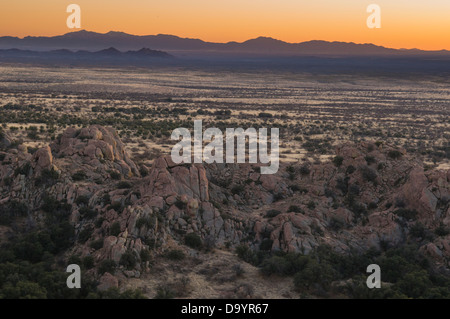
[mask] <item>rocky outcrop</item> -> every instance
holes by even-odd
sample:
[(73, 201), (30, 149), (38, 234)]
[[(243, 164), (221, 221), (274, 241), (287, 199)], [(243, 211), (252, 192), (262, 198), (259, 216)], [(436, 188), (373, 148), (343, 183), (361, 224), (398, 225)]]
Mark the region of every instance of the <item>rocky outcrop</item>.
[(98, 291), (105, 291), (112, 288), (118, 288), (119, 284), (118, 279), (111, 274), (107, 272), (100, 277), (98, 286), (97, 287)]
[(69, 157), (74, 161), (89, 165), (91, 167), (105, 170), (109, 168), (115, 169), (125, 176), (129, 177), (136, 176), (140, 176), (138, 169), (125, 150), (124, 146), (115, 130), (96, 125), (87, 128), (77, 129), (71, 128), (67, 129), (55, 142), (50, 145), (52, 151), (57, 158), (65, 157)]
[[(411, 238), (411, 229), (417, 222), (423, 225), (431, 232), (442, 225), (450, 227), (450, 171), (424, 170), (422, 164), (402, 150), (397, 150), (395, 158), (389, 155), (395, 149), (391, 146), (366, 142), (358, 144), (345, 144), (337, 147), (336, 154), (341, 157), (341, 163), (330, 162), (318, 164), (308, 163), (283, 164), (277, 173), (272, 175), (260, 175), (258, 165), (244, 164), (176, 164), (167, 156), (156, 158), (146, 177), (140, 177), (139, 171), (114, 130), (95, 125), (88, 128), (78, 129), (69, 128), (49, 146), (38, 149), (32, 156), (24, 149), (10, 149), (0, 152), (3, 162), (0, 168), (1, 197), (0, 205), (8, 205), (12, 200), (25, 202), (38, 220), (45, 195), (70, 205), (70, 220), (75, 227), (77, 239), (82, 232), (91, 234), (88, 240), (76, 243), (71, 253), (77, 253), (82, 256), (92, 255), (98, 264), (104, 259), (114, 260), (125, 277), (137, 277), (149, 267), (140, 255), (147, 252), (158, 254), (174, 247), (184, 245), (186, 234), (195, 233), (207, 247), (246, 244), (253, 249), (293, 251), (308, 254), (317, 247), (325, 244), (340, 252), (352, 250), (363, 251), (371, 247), (397, 246)], [(438, 235), (429, 240), (413, 239), (422, 243), (421, 250), (438, 263), (447, 267), (450, 259), (449, 235)], [(100, 279), (102, 290), (117, 286), (117, 278), (108, 273)], [(137, 261), (131, 270), (121, 264), (123, 255)], [(111, 177), (111, 172), (120, 173), (121, 183)], [(101, 247), (91, 248), (93, 242), (101, 242)]]

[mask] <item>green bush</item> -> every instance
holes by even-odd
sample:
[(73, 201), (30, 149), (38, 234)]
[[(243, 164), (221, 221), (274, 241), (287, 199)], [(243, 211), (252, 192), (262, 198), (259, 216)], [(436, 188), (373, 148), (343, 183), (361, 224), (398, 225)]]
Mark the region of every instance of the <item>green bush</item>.
[(97, 240), (96, 240), (90, 243), (90, 247), (96, 250), (98, 250), (102, 248), (103, 248), (104, 242), (104, 240), (103, 239), (99, 239)]
[(82, 205), (86, 205), (86, 207), (89, 203), (89, 197), (82, 195), (81, 195), (76, 198), (75, 202), (78, 206)]
[(99, 267), (98, 269), (98, 273), (101, 275), (107, 272), (113, 275), (116, 267), (116, 264), (114, 260), (112, 260), (106, 259), (101, 262)]
[(18, 167), (15, 171), (15, 175), (23, 175), (28, 176), (28, 175), (30, 172), (31, 168), (31, 164), (28, 162), (25, 163), (25, 164), (20, 167)]
[(185, 255), (183, 251), (176, 249), (172, 249), (165, 253), (166, 258), (167, 258), (174, 261), (180, 261), (184, 259), (185, 259)]
[(141, 262), (146, 263), (144, 262), (151, 261), (151, 255), (149, 251), (150, 250), (144, 249), (143, 248), (140, 252), (140, 256)]
[(305, 164), (301, 166), (299, 172), (300, 170), (300, 174), (304, 176), (307, 175), (311, 174), (310, 173), (310, 170), (308, 166)]
[(333, 163), (336, 167), (340, 167), (342, 165), (344, 158), (341, 156), (335, 156), (332, 161)]
[(271, 218), (275, 217), (283, 212), (274, 209), (270, 209), (272, 210), (267, 211), (265, 217), (267, 218)]
[(245, 190), (245, 186), (243, 185), (236, 185), (231, 189), (231, 193), (234, 195), (242, 195), (242, 194)]
[(156, 222), (156, 218), (153, 216), (149, 216), (147, 217), (140, 217), (136, 222), (136, 228), (140, 229), (143, 225), (144, 226), (148, 229), (150, 229), (154, 227)]
[(392, 150), (388, 152), (388, 156), (393, 159), (397, 159), (401, 157), (402, 155), (402, 153), (397, 150)]
[(310, 259), (304, 269), (298, 272), (294, 277), (294, 285), (296, 289), (300, 290), (304, 288), (310, 289), (314, 285), (320, 285), (324, 290), (328, 290), (332, 281), (336, 278), (335, 272), (332, 267), (328, 264), (324, 263), (320, 263), (314, 259)]
[(119, 263), (119, 264), (124, 266), (127, 269), (133, 269), (135, 266), (137, 262), (137, 259), (135, 253), (131, 251), (126, 251), (121, 257)]
[(50, 186), (54, 185), (57, 181), (59, 177), (58, 173), (55, 170), (51, 169), (46, 169), (42, 170), (41, 175), (35, 179), (35, 186)]
[(110, 228), (109, 233), (112, 236), (117, 236), (119, 235), (121, 231), (121, 227), (119, 222), (117, 221), (113, 223)]
[(367, 166), (363, 166), (361, 169), (361, 172), (364, 179), (370, 182), (371, 182), (375, 183), (377, 178), (377, 174), (375, 170)]
[(86, 173), (82, 171), (77, 171), (79, 172), (74, 173), (72, 176), (73, 181), (81, 181), (86, 179), (87, 177)]
[(169, 287), (165, 285), (163, 286), (158, 286), (156, 295), (155, 295), (154, 299), (171, 299), (175, 297), (175, 294), (173, 290)]
[(80, 216), (84, 219), (93, 219), (97, 216), (98, 212), (95, 210), (91, 209), (87, 207), (81, 207), (79, 210)]
[(309, 201), (307, 205), (308, 209), (312, 210), (316, 208), (316, 205), (314, 201)]
[(79, 233), (78, 239), (78, 243), (79, 241), (82, 245), (83, 244), (87, 241), (88, 241), (91, 236), (93, 232), (93, 229), (89, 227), (88, 227), (84, 229)]
[(175, 204), (176, 207), (181, 210), (185, 209), (187, 206), (187, 204), (179, 199), (176, 199)]
[(288, 209), (287, 213), (288, 212), (301, 213), (303, 213), (303, 211), (299, 206), (295, 205), (291, 205)]
[(256, 253), (251, 250), (248, 246), (244, 245), (240, 245), (236, 247), (236, 253), (239, 258), (253, 265), (258, 265), (260, 261)]
[(132, 186), (129, 182), (123, 181), (122, 181), (120, 182), (116, 185), (117, 190), (118, 189), (128, 189), (132, 187)]
[(376, 163), (376, 161), (375, 157), (367, 155), (366, 157), (365, 155), (365, 159), (368, 165), (375, 163)]
[(90, 256), (85, 256), (82, 260), (82, 264), (85, 269), (90, 269), (94, 267), (94, 260), (93, 256), (89, 255)]
[(113, 171), (110, 172), (110, 177), (114, 180), (120, 180), (122, 176), (121, 175), (120, 173)]
[(184, 239), (186, 245), (192, 248), (197, 249), (201, 249), (203, 245), (201, 238), (196, 234), (194, 233), (190, 233), (186, 235)]
[(404, 208), (400, 208), (392, 212), (395, 214), (406, 219), (411, 220), (415, 219), (418, 213), (415, 209), (412, 210)]
[(450, 229), (445, 226), (444, 224), (440, 224), (440, 226), (435, 229), (435, 234), (440, 237), (444, 237), (450, 234)]
[(272, 249), (273, 241), (273, 240), (267, 238), (263, 240), (260, 245), (260, 250), (265, 251), (270, 251)]

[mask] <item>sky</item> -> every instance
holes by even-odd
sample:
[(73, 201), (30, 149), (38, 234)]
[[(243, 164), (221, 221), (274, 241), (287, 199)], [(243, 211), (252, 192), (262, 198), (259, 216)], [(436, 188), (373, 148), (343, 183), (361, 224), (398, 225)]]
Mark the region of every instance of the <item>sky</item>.
[[(104, 33), (111, 31), (119, 31), (139, 35), (168, 34), (214, 42), (243, 41), (261, 36), (266, 36), (294, 43), (312, 40), (341, 41), (360, 43), (371, 43), (393, 48), (416, 48), (428, 50), (450, 49), (450, 0), (0, 0), (0, 36), (52, 36), (80, 30), (67, 28), (66, 22), (68, 15), (66, 9), (69, 4), (78, 4), (81, 8), (81, 29)], [(369, 15), (366, 11), (368, 5), (374, 3), (381, 7), (381, 29), (368, 29), (366, 22)]]

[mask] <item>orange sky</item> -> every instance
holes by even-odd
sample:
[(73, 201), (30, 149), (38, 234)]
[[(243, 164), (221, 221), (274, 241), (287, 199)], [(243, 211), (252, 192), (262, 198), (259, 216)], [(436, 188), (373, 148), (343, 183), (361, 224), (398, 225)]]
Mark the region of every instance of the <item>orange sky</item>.
[[(450, 0), (66, 0), (0, 0), (0, 36), (58, 35), (73, 31), (66, 26), (66, 7), (73, 2), (81, 6), (82, 12), (82, 29), (105, 33), (112, 30), (141, 35), (164, 33), (216, 42), (241, 41), (260, 36), (268, 36), (289, 42), (299, 42), (311, 40), (343, 41), (361, 43), (371, 43), (395, 48), (446, 49), (450, 50)], [(380, 5), (382, 12), (382, 29), (369, 29), (366, 25), (367, 16), (366, 9), (371, 2)]]

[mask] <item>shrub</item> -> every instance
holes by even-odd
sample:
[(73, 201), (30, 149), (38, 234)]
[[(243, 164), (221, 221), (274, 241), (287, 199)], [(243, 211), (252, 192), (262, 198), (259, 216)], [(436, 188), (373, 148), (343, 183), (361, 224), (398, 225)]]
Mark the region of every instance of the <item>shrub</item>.
[(141, 262), (145, 263), (146, 262), (151, 260), (151, 256), (149, 250), (145, 249), (142, 249), (140, 252), (140, 256)]
[(295, 253), (287, 253), (289, 254), (279, 255), (273, 256), (264, 260), (261, 265), (261, 272), (265, 275), (270, 275), (275, 274), (281, 276), (291, 276), (304, 269), (308, 263), (310, 258), (307, 256)]
[(283, 212), (274, 209), (270, 209), (272, 210), (267, 211), (265, 217), (267, 218), (271, 218), (275, 217)]
[(99, 217), (95, 222), (95, 227), (97, 228), (101, 228), (102, 225), (105, 220), (105, 218), (103, 217)]
[(303, 270), (298, 272), (294, 277), (294, 285), (296, 289), (309, 288), (313, 285), (320, 285), (322, 289), (328, 290), (331, 283), (335, 277), (335, 272), (332, 267), (328, 264), (323, 264), (318, 262), (314, 259), (310, 259), (308, 263)]
[(116, 267), (116, 264), (114, 260), (112, 260), (106, 259), (101, 262), (99, 267), (98, 269), (98, 273), (101, 275), (107, 272), (113, 275)]
[(78, 206), (83, 205), (88, 205), (89, 203), (89, 197), (82, 195), (76, 198), (75, 202)]
[(197, 235), (194, 233), (190, 233), (186, 235), (184, 239), (186, 245), (190, 247), (195, 249), (199, 249), (201, 248), (203, 244), (201, 238)]
[(303, 213), (302, 209), (298, 206), (294, 205), (291, 205), (288, 210), (287, 212), (302, 213)]
[(301, 166), (299, 172), (300, 170), (300, 174), (303, 175), (308, 175), (310, 174), (310, 170), (308, 166), (305, 164)]
[(433, 236), (431, 232), (428, 231), (422, 223), (418, 222), (415, 223), (415, 224), (411, 226), (410, 231), (410, 235), (416, 238), (424, 240), (433, 240)]
[(402, 155), (402, 153), (397, 150), (392, 150), (388, 152), (388, 156), (393, 159), (397, 159), (401, 157)]
[(68, 264), (73, 264), (80, 265), (82, 264), (82, 260), (81, 260), (80, 256), (76, 255), (73, 255), (68, 258)]
[(12, 200), (7, 203), (8, 204), (0, 205), (0, 224), (5, 225), (9, 225), (15, 218), (20, 217), (26, 216), (28, 213), (28, 207), (25, 203), (17, 201), (18, 200)]
[(79, 212), (82, 218), (87, 219), (92, 219), (96, 217), (98, 213), (96, 210), (91, 209), (87, 207), (81, 207), (79, 210)]
[(264, 112), (260, 112), (258, 115), (258, 117), (263, 118), (271, 118), (274, 116), (270, 113)]
[(336, 167), (340, 167), (342, 165), (344, 158), (341, 156), (335, 156), (332, 161), (333, 163)]
[(117, 221), (113, 223), (110, 228), (109, 232), (111, 236), (117, 236), (119, 235), (121, 231), (121, 227), (119, 222)]
[(185, 255), (183, 251), (177, 249), (174, 249), (170, 250), (165, 254), (166, 258), (167, 258), (174, 261), (180, 261), (184, 259), (185, 257)]
[(177, 199), (175, 203), (175, 206), (181, 210), (185, 209), (187, 206), (187, 204), (179, 199)]
[(124, 266), (127, 269), (133, 269), (135, 266), (137, 262), (137, 259), (135, 254), (131, 251), (126, 251), (121, 257), (119, 263), (119, 264)]
[(369, 167), (365, 166), (361, 168), (361, 170), (363, 178), (370, 182), (371, 182), (375, 183), (377, 178), (377, 174), (375, 170)]
[(251, 264), (256, 265), (258, 262), (258, 258), (256, 255), (248, 246), (244, 245), (240, 245), (238, 246), (237, 246), (235, 251), (236, 251), (238, 257), (243, 260)]
[(31, 168), (31, 164), (28, 162), (25, 163), (25, 164), (20, 167), (18, 167), (15, 171), (15, 175), (23, 175), (27, 176), (29, 173)]
[(379, 205), (375, 202), (370, 202), (368, 206), (369, 207), (367, 208), (372, 210), (377, 208), (378, 206)]
[(78, 240), (81, 244), (84, 244), (91, 236), (93, 232), (93, 229), (89, 227), (84, 229), (79, 233)]
[(74, 173), (72, 176), (73, 181), (81, 181), (86, 179), (87, 178), (86, 173), (82, 171), (77, 171), (79, 172)]
[(117, 189), (128, 189), (132, 187), (132, 186), (129, 182), (123, 181), (120, 182), (116, 185)]
[(155, 225), (155, 217), (153, 216), (151, 216), (146, 217), (140, 217), (136, 222), (136, 228), (140, 229), (143, 225), (144, 226), (148, 229), (153, 228)]
[(272, 249), (273, 241), (273, 240), (267, 238), (263, 240), (260, 245), (260, 250), (265, 251), (270, 251)]
[(121, 203), (119, 202), (109, 205), (107, 209), (109, 210), (110, 209), (114, 210), (120, 214), (123, 210), (123, 207)]
[(435, 229), (435, 234), (440, 237), (444, 237), (450, 234), (450, 230), (443, 224), (439, 224), (441, 225)]
[(355, 172), (356, 170), (356, 169), (353, 165), (349, 165), (346, 170), (346, 174), (350, 175), (351, 174)]
[(84, 268), (89, 269), (93, 268), (94, 266), (94, 260), (93, 256), (90, 255), (85, 257), (82, 260), (82, 264)]
[(158, 286), (156, 295), (155, 295), (154, 299), (171, 299), (175, 297), (175, 294), (171, 288), (166, 285), (162, 285), (164, 286)]
[(372, 156), (367, 155), (366, 157), (365, 155), (365, 159), (368, 165), (375, 163), (376, 163), (376, 161), (374, 157)]
[[(41, 207), (42, 210), (49, 213), (53, 213), (59, 209), (62, 208), (63, 204), (56, 200), (57, 199), (53, 197), (48, 195), (44, 195), (43, 199), (43, 203)], [(70, 212), (70, 208), (68, 206), (69, 210)]]
[(329, 222), (329, 227), (334, 231), (338, 231), (344, 228), (345, 226), (345, 224), (342, 220), (335, 217), (332, 217)]
[(236, 185), (231, 189), (231, 193), (234, 195), (239, 195), (244, 192), (245, 188), (243, 185)]
[(42, 169), (41, 175), (35, 179), (35, 185), (38, 186), (44, 185), (46, 186), (50, 186), (56, 183), (59, 177), (58, 173), (55, 170), (51, 169), (44, 169), (43, 171)]
[(316, 205), (314, 201), (309, 201), (307, 205), (308, 209), (312, 210), (316, 208)]
[(110, 172), (110, 177), (114, 180), (120, 180), (121, 178), (121, 174), (117, 172), (113, 171)]
[(236, 276), (240, 277), (241, 276), (245, 273), (245, 271), (241, 264), (236, 264), (232, 266), (232, 270), (236, 275)]
[(348, 187), (348, 193), (351, 195), (355, 195), (355, 196), (359, 195), (361, 191), (359, 186), (357, 184), (353, 184), (349, 186)]
[(418, 213), (415, 209), (413, 210), (402, 208), (400, 208), (392, 212), (398, 216), (402, 217), (409, 220), (415, 219)]
[(103, 239), (99, 239), (94, 241), (90, 244), (90, 247), (96, 250), (98, 250), (102, 248), (104, 243)]

